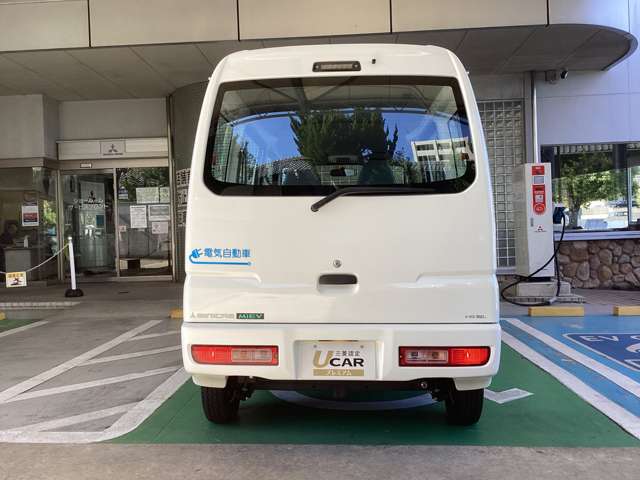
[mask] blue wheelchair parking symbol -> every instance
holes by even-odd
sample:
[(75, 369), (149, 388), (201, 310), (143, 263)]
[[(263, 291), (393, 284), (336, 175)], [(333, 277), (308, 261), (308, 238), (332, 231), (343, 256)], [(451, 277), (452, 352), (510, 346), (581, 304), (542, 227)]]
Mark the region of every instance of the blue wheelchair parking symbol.
[(635, 371), (640, 371), (640, 333), (631, 334), (611, 333), (570, 333), (563, 336), (607, 358)]

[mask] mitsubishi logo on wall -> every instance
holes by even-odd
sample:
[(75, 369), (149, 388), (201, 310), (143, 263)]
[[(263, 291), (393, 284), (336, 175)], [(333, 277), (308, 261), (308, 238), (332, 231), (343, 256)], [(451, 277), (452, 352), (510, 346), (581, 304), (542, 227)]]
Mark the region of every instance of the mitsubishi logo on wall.
[[(136, 158), (167, 158), (168, 154), (168, 141), (166, 137), (150, 137), (148, 138), (113, 138), (78, 140), (68, 140), (58, 141), (58, 155), (60, 160), (73, 160), (90, 161), (91, 159)], [(88, 165), (82, 168), (91, 168), (91, 164), (84, 162)]]
[(125, 144), (124, 140), (105, 140), (100, 142), (100, 148), (101, 156), (104, 157), (123, 156), (125, 149)]

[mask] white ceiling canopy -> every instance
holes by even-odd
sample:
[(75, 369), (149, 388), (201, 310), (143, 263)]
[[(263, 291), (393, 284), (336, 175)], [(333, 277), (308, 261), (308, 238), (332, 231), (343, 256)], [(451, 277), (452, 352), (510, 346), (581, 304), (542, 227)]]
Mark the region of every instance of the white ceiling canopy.
[(0, 54), (0, 95), (43, 94), (60, 101), (91, 99), (153, 98), (169, 95), (178, 88), (189, 84), (206, 81), (216, 65), (225, 55), (238, 50), (301, 44), (383, 42), (439, 45), (454, 51), (472, 74), (495, 74), (558, 69), (581, 70), (605, 70), (636, 50), (636, 41), (633, 36), (622, 31), (584, 25), (545, 25), (537, 26), (467, 29), (370, 35), (357, 35), (292, 39), (229, 41), (138, 46), (131, 46), (19, 52)]

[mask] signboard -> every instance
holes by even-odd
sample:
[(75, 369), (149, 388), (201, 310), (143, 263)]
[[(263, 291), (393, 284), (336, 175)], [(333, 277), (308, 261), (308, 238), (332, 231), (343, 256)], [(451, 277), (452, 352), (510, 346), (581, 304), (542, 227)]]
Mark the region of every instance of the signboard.
[(350, 379), (348, 378), (356, 377), (361, 380), (375, 378), (375, 342), (370, 341), (354, 342), (356, 341), (338, 342), (316, 341), (318, 342), (301, 342), (298, 360), (300, 367), (300, 377), (306, 379), (313, 379), (329, 377)]
[(564, 334), (565, 337), (619, 364), (636, 371), (640, 371), (640, 332), (636, 333), (580, 333)]
[(30, 227), (39, 225), (39, 212), (37, 204), (23, 204), (21, 208), (21, 212), (22, 224), (23, 227)]
[(22, 271), (23, 272), (8, 272), (5, 274), (6, 282), (6, 287), (8, 288), (23, 287), (27, 287), (27, 279), (26, 272)]
[(105, 205), (105, 188), (104, 183), (100, 183), (81, 180), (79, 183), (80, 189), (80, 210), (91, 210), (104, 211)]
[(166, 158), (168, 151), (168, 142), (166, 137), (153, 137), (151, 138), (139, 138), (91, 140), (76, 140), (58, 141), (58, 160), (82, 160), (102, 158)]
[(147, 205), (130, 205), (130, 227), (132, 228), (147, 229)]
[(151, 226), (152, 234), (156, 235), (163, 234), (168, 234), (168, 222), (157, 222), (153, 221), (155, 222), (151, 222)]
[(176, 187), (183, 188), (187, 188), (189, 184), (190, 178), (190, 168), (186, 168), (184, 169), (180, 169), (175, 171), (176, 181)]
[(159, 202), (162, 203), (170, 203), (170, 188), (168, 187), (159, 187)]
[(176, 182), (176, 223), (178, 227), (185, 227), (186, 223), (186, 214), (188, 194), (188, 186), (190, 178), (190, 168), (177, 170), (175, 174)]
[(137, 203), (159, 203), (159, 187), (137, 187), (136, 190), (136, 199)]
[(107, 140), (105, 141), (100, 141), (100, 152), (102, 157), (119, 157), (124, 155), (125, 149), (125, 144), (124, 140), (113, 140), (111, 141)]
[(167, 203), (166, 205), (162, 204), (155, 205), (148, 205), (148, 215), (149, 221), (170, 221), (170, 207)]

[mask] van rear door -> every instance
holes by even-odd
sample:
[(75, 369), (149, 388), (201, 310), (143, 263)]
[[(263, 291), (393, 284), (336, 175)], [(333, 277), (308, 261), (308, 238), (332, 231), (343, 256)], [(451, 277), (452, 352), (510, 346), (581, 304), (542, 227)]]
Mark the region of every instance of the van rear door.
[(192, 321), (294, 323), (487, 323), (497, 321), (493, 211), (486, 153), (475, 102), (467, 105), (458, 80), (446, 77), (384, 76), (339, 76), (331, 77), (270, 79), (223, 83), (218, 87), (202, 172), (192, 172), (187, 241), (187, 283), (185, 309)]

